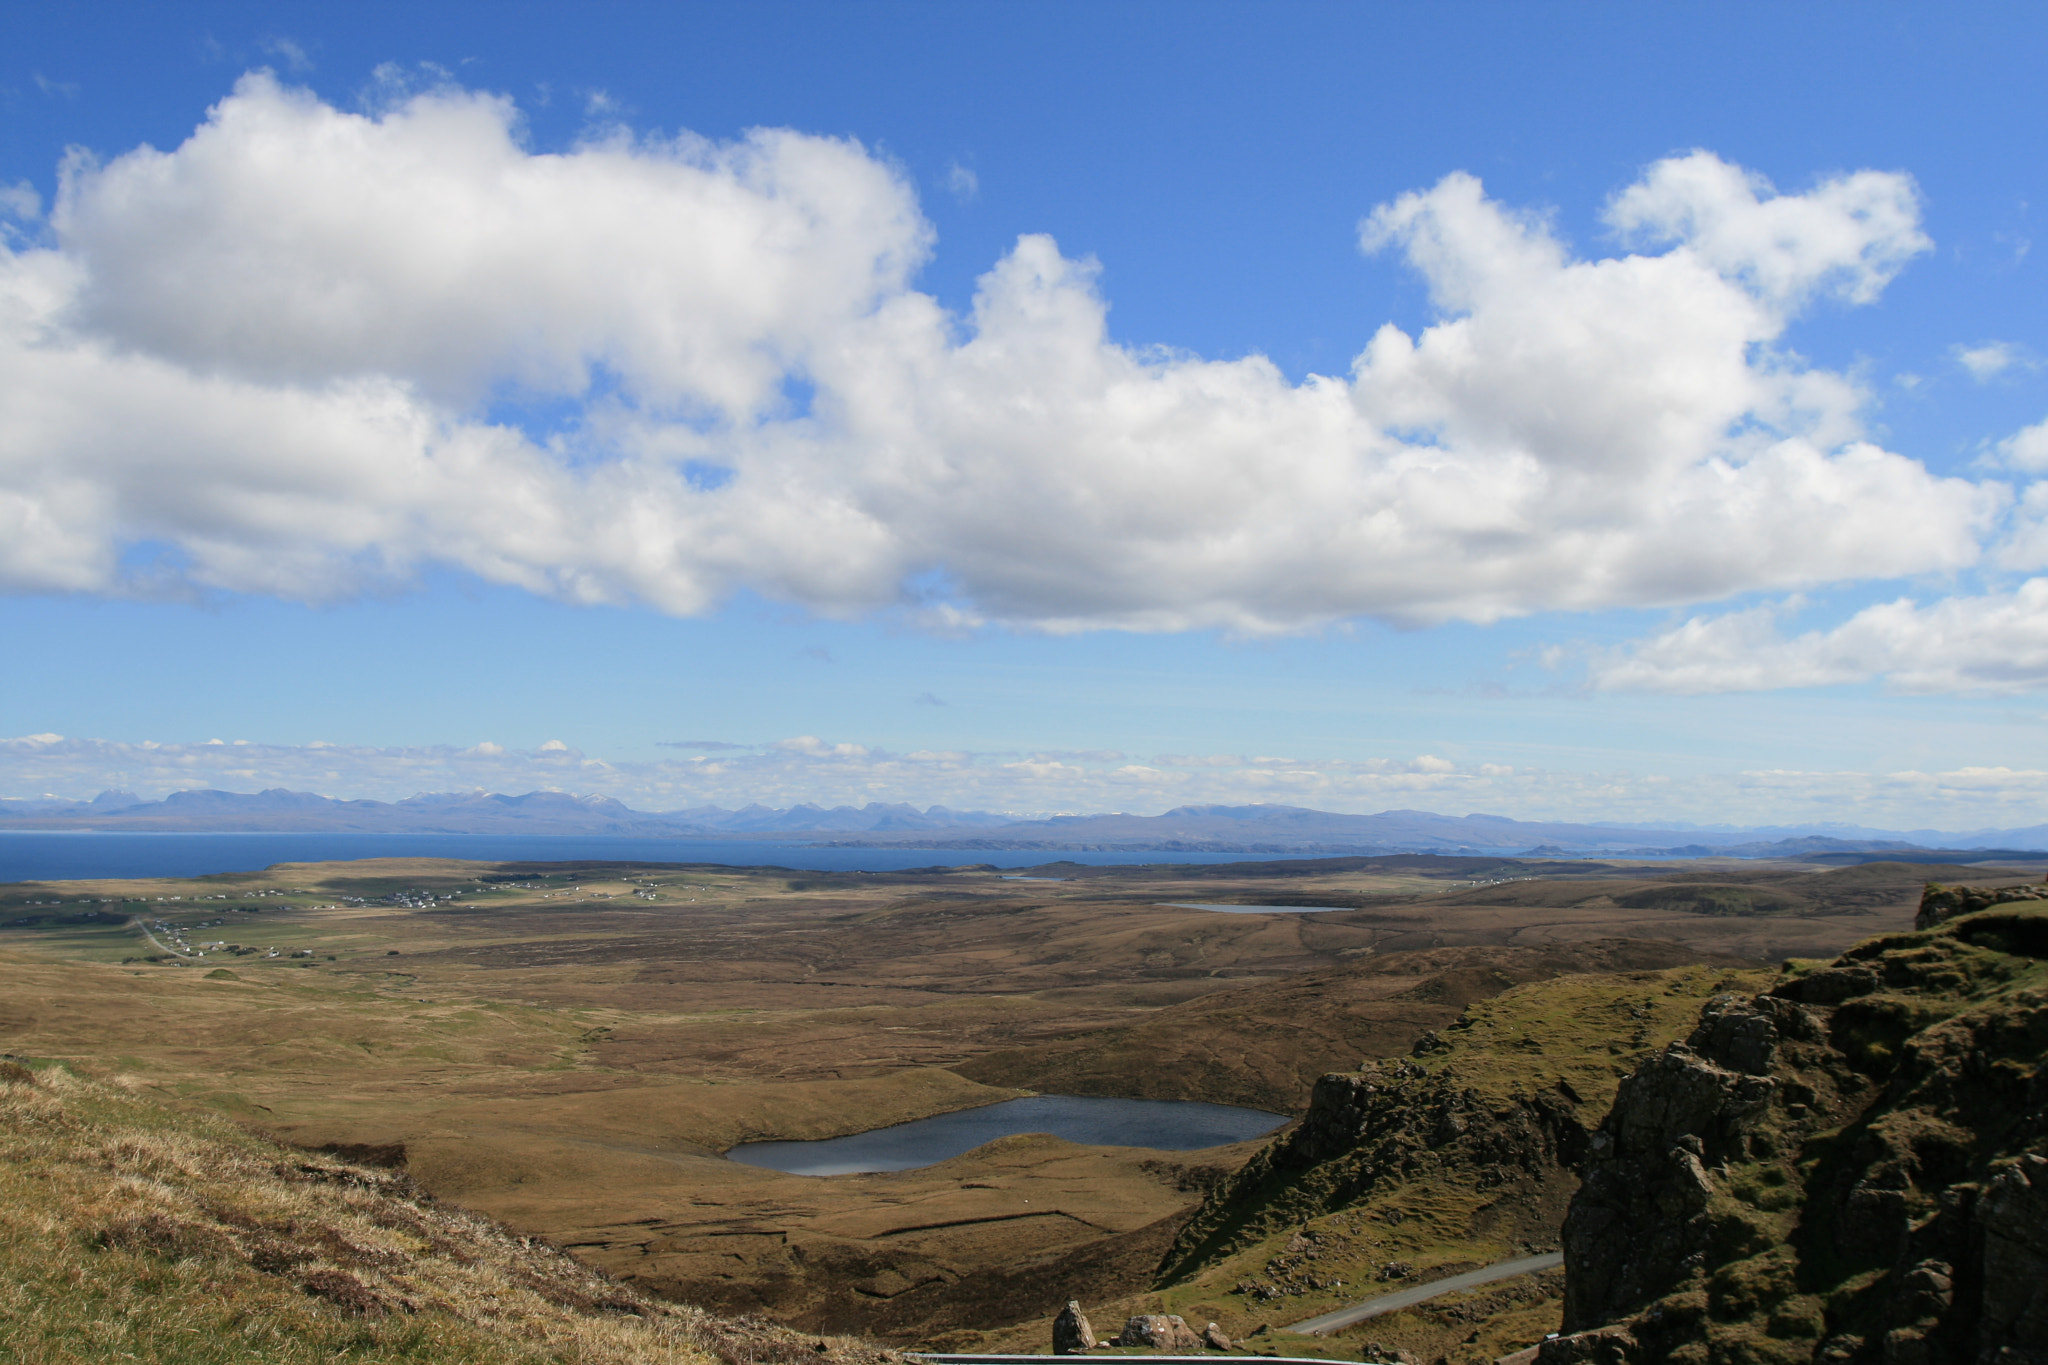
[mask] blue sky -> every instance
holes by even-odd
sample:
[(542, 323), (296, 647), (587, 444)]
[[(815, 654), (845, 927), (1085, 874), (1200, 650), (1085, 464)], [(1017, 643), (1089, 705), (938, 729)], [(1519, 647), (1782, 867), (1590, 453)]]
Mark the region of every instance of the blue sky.
[(1038, 812), (1247, 800), (1590, 818), (2010, 826), (2043, 818), (2048, 546), (2048, 375), (2037, 217), (2048, 200), (2038, 79), (2048, 21), (2018, 6), (1126, 5), (20, 6), (0, 18), (0, 185), (11, 185), (0, 413), (0, 626), (14, 659), (0, 693), (0, 796), (280, 784), (383, 798), (441, 786), (605, 791), (644, 807), (885, 799)]

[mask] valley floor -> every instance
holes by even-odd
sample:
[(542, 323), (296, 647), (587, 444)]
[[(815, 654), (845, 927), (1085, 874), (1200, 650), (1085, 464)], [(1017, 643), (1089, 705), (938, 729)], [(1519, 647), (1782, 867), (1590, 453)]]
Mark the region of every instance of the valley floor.
[[(1475, 1004), (1557, 978), (1690, 970), (1701, 983), (1789, 956), (1816, 957), (1910, 920), (1925, 869), (1350, 858), (1235, 867), (1049, 868), (1062, 882), (1018, 883), (977, 867), (879, 875), (629, 864), (470, 864), (424, 860), (302, 865), (180, 881), (26, 884), (0, 888), (0, 1049), (51, 1060), (297, 1145), (386, 1162), (438, 1197), (501, 1220), (657, 1296), (818, 1330), (945, 1349), (1045, 1348), (1045, 1321), (1071, 1296), (1114, 1305), (1174, 1304), (1243, 1333), (1305, 1318), (1405, 1257), (1420, 1270), (1496, 1254), (1494, 1243), (1418, 1253), (1415, 1233), (1364, 1234), (1344, 1291), (1288, 1287), (1278, 1300), (1218, 1282), (1158, 1297), (1155, 1272), (1207, 1191), (1231, 1177), (1263, 1144), (1172, 1154), (1015, 1137), (919, 1172), (815, 1179), (738, 1166), (720, 1153), (747, 1139), (830, 1137), (1035, 1091), (1214, 1101), (1302, 1114), (1318, 1076), (1406, 1053)], [(1173, 907), (1172, 902), (1330, 905), (1316, 914), (1229, 914)], [(1281, 1285), (1264, 1266), (1288, 1253), (1252, 1249), (1229, 1274)]]

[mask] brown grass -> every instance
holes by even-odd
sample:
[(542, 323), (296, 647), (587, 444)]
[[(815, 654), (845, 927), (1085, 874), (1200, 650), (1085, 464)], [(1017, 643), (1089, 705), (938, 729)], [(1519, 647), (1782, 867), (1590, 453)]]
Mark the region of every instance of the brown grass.
[[(1534, 977), (1714, 958), (1826, 953), (1875, 930), (1909, 924), (1922, 869), (1720, 869), (1712, 878), (1748, 898), (1648, 897), (1664, 867), (1352, 860), (1271, 868), (1074, 869), (1071, 882), (1013, 883), (983, 871), (871, 876), (699, 868), (505, 867), (424, 859), (297, 866), (200, 879), (0, 887), (0, 1049), (123, 1068), (165, 1102), (210, 1110), (294, 1144), (386, 1149), (422, 1185), (660, 1293), (821, 1330), (860, 1330), (911, 1343), (1031, 1315), (1068, 1297), (1064, 1266), (1124, 1293), (1142, 1286), (1151, 1249), (1201, 1195), (1167, 1168), (1182, 1158), (1055, 1146), (1007, 1148), (918, 1173), (815, 1181), (736, 1166), (716, 1154), (748, 1137), (826, 1137), (1007, 1097), (1013, 1085), (1057, 1092), (1221, 1099), (1295, 1112), (1321, 1071), (1404, 1051), (1420, 1029), (1445, 1026), (1465, 1004)], [(137, 914), (192, 926), (191, 941), (225, 940), (253, 950), (171, 964), (123, 961), (160, 954), (131, 926)], [(1325, 915), (1234, 915), (1166, 908), (1172, 900), (1353, 905)], [(457, 898), (404, 906), (387, 898), (408, 889)], [(1194, 1164), (1233, 1167), (1245, 1154), (1210, 1153)], [(1470, 886), (1482, 872), (1539, 879)]]
[(0, 1071), (0, 1358), (23, 1363), (139, 1360), (174, 1365), (224, 1365), (228, 1362), (555, 1362), (561, 1365), (761, 1365), (827, 1358), (866, 1365), (887, 1358), (874, 1350), (654, 1303), (546, 1246), (431, 1200), (401, 1177), (270, 1144), (219, 1120), (171, 1112), (115, 1084), (91, 1082), (55, 1066), (34, 1075), (12, 1062)]

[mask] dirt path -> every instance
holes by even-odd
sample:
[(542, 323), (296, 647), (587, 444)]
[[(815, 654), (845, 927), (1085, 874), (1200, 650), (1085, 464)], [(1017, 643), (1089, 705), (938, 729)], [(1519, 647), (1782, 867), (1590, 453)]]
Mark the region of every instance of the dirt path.
[(1307, 1334), (1319, 1334), (1335, 1330), (1369, 1318), (1404, 1308), (1440, 1295), (1511, 1277), (1555, 1268), (1563, 1264), (1562, 1252), (1552, 1252), (1497, 1263), (1469, 1272), (1432, 1281), (1390, 1294), (1380, 1296), (1288, 1326), (1285, 1330)]

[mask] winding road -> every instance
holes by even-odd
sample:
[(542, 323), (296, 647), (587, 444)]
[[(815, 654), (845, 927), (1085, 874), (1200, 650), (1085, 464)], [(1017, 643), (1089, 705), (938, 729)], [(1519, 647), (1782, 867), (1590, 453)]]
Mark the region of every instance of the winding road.
[(1405, 1308), (1441, 1295), (1507, 1278), (1556, 1268), (1563, 1264), (1562, 1252), (1551, 1252), (1497, 1263), (1472, 1271), (1428, 1282), (1289, 1325), (1284, 1330), (1306, 1334), (1326, 1333), (1375, 1316)]

